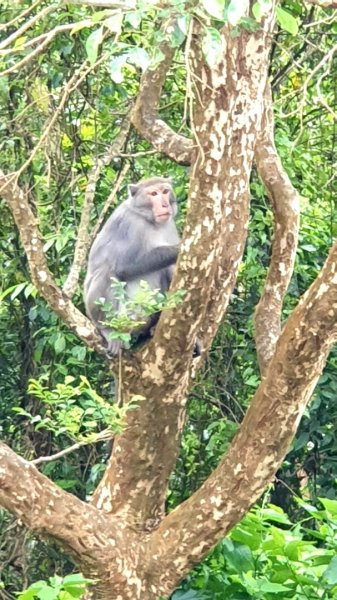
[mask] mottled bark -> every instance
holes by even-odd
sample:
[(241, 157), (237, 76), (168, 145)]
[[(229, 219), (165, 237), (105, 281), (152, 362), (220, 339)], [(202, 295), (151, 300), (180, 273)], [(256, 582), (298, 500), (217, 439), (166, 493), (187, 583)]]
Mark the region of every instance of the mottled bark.
[(26, 253), (33, 283), (52, 309), (56, 312), (76, 335), (86, 344), (101, 353), (105, 353), (102, 342), (93, 325), (73, 304), (62, 290), (57, 286), (49, 269), (43, 249), (43, 242), (38, 227), (38, 220), (33, 213), (29, 204), (27, 194), (17, 185), (16, 178), (12, 175), (5, 175), (0, 169), (0, 196), (6, 200), (11, 210), (15, 222), (19, 232), (22, 244)]
[(331, 252), (322, 271), (288, 320), (280, 337), (268, 373), (256, 393), (240, 429), (227, 453), (216, 470), (193, 496), (163, 519), (158, 528), (150, 533), (146, 533), (124, 513), (124, 507), (111, 506), (109, 515), (95, 507), (88, 505), (60, 489), (3, 444), (0, 444), (0, 503), (36, 532), (56, 538), (73, 554), (86, 575), (101, 579), (95, 590), (95, 597), (101, 600), (157, 600), (158, 596), (170, 594), (195, 563), (200, 561), (243, 515), (259, 496), (281, 462), (292, 438), (317, 380), (321, 373), (331, 346), (337, 340), (337, 242)]
[[(212, 167), (194, 169), (200, 189), (204, 186), (204, 178), (207, 182), (211, 171), (215, 186), (211, 198), (218, 194), (221, 199), (221, 230), (218, 236), (216, 251), (218, 258), (215, 265), (214, 277), (210, 287), (199, 336), (205, 349), (209, 347), (225, 312), (234, 287), (246, 240), (249, 214), (249, 182), (257, 135), (261, 128), (263, 96), (267, 78), (268, 61), (270, 48), (270, 32), (273, 28), (274, 15), (272, 12), (265, 21), (264, 26), (253, 35), (243, 31), (239, 37), (232, 36), (230, 30), (223, 28), (225, 68), (223, 74), (219, 73), (219, 82), (216, 81), (216, 71), (213, 67), (209, 74), (204, 66), (205, 96), (203, 103), (208, 100), (211, 107), (215, 102), (218, 112), (216, 120), (209, 125), (200, 111), (201, 128), (203, 132), (202, 145), (206, 144), (205, 161), (213, 159)], [(205, 112), (207, 116), (207, 103)]]
[(320, 274), (303, 297), (287, 322), (277, 344), (275, 353), (265, 378), (259, 387), (241, 426), (227, 453), (216, 470), (194, 495), (168, 515), (149, 540), (160, 566), (163, 585), (160, 592), (169, 591), (166, 581), (178, 582), (199, 559), (238, 522), (263, 491), (267, 482), (271, 481), (287, 450), (298, 426), (301, 417), (324, 366), (330, 349), (337, 339), (337, 245), (336, 241)]
[(171, 47), (169, 42), (163, 42), (160, 47), (164, 57), (156, 69), (149, 68), (143, 75), (140, 82), (140, 87), (136, 102), (131, 114), (131, 119), (133, 124), (143, 136), (146, 139), (151, 143), (154, 148), (170, 157), (175, 161), (182, 164), (190, 164), (192, 155), (193, 145), (191, 140), (173, 131), (164, 121), (159, 118), (158, 113), (161, 91), (173, 58), (175, 53), (175, 49)]
[(274, 20), (271, 16), (265, 27), (256, 36), (243, 32), (237, 37), (232, 37), (228, 29), (223, 28), (224, 57), (212, 70), (205, 65), (201, 50), (201, 37), (197, 24), (193, 35), (192, 50), (192, 64), (198, 86), (194, 119), (197, 153), (192, 168), (187, 217), (173, 288), (187, 290), (184, 302), (172, 311), (164, 312), (157, 326), (153, 342), (141, 354), (136, 375), (124, 371), (123, 380), (126, 399), (137, 393), (146, 397), (140, 410), (129, 413), (127, 429), (115, 442), (109, 466), (95, 495), (95, 503), (109, 512), (115, 506), (123, 508), (136, 523), (156, 524), (161, 517), (169, 478), (177, 458), (180, 437), (184, 423), (184, 411), (190, 380), (190, 369), (195, 341), (207, 314), (207, 325), (204, 336), (208, 344), (213, 339), (234, 285), (237, 271), (243, 252), (247, 229), (249, 180), (254, 152), (255, 137), (262, 118), (262, 102), (267, 74), (269, 43), (266, 38)]
[[(234, 285), (245, 242), (249, 207), (249, 181), (257, 137), (260, 133), (270, 45), (274, 17), (271, 13), (253, 35), (242, 29), (235, 37), (227, 26), (222, 29), (223, 56), (210, 70), (201, 53), (201, 34), (198, 21), (191, 32), (191, 80), (194, 86), (193, 143), (174, 133), (157, 115), (161, 89), (174, 52), (164, 45), (165, 58), (157, 69), (143, 75), (138, 99), (132, 113), (132, 121), (154, 146), (180, 162), (193, 161), (186, 224), (173, 287), (186, 289), (186, 295), (182, 304), (161, 316), (152, 342), (130, 358), (124, 355), (121, 366), (120, 381), (124, 403), (140, 394), (139, 408), (128, 413), (126, 430), (115, 439), (113, 451), (104, 476), (90, 504), (86, 504), (60, 489), (2, 444), (0, 448), (0, 503), (36, 532), (54, 537), (72, 553), (84, 574), (98, 580), (93, 593), (97, 600), (158, 600), (159, 595), (169, 595), (188, 573), (242, 516), (261, 493), (282, 460), (337, 333), (337, 246), (333, 249), (321, 274), (290, 317), (276, 346), (271, 364), (234, 441), (217, 469), (194, 495), (169, 515), (164, 516), (164, 502), (169, 478), (176, 461), (184, 420), (186, 396), (190, 385), (195, 338), (199, 335), (208, 348), (222, 318)], [(49, 304), (89, 346), (102, 350), (94, 328), (55, 284), (44, 257), (36, 221), (25, 196), (10, 178), (2, 176), (2, 193), (11, 207), (29, 262), (33, 281)], [(277, 162), (267, 131), (260, 152), (268, 150), (269, 168), (262, 174), (273, 200), (275, 195), (273, 168)]]
[(271, 259), (263, 292), (255, 313), (255, 334), (256, 346), (261, 373), (265, 374), (266, 369), (273, 355), (281, 329), (281, 316), (283, 299), (288, 287), (293, 271), (297, 248), (299, 228), (299, 196), (283, 168), (274, 143), (274, 128), (271, 92), (269, 84), (267, 84), (264, 100), (264, 113), (261, 132), (256, 146), (255, 157), (258, 172), (267, 190), (274, 217), (274, 230)]

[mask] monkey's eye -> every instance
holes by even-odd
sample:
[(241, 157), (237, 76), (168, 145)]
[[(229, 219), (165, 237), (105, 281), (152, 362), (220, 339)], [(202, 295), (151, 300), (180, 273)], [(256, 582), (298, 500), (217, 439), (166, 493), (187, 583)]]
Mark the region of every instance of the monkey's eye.
[(157, 191), (153, 191), (149, 193), (153, 196), (155, 196), (159, 193)]
[(169, 188), (163, 190), (164, 195), (165, 194), (167, 194), (171, 191), (168, 189)]

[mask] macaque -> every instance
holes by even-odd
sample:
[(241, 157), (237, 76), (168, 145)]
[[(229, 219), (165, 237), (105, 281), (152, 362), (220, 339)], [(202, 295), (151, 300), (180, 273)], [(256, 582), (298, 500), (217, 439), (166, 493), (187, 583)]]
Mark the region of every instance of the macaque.
[[(84, 296), (87, 314), (97, 327), (107, 344), (107, 351), (110, 356), (116, 356), (123, 345), (120, 340), (110, 339), (111, 330), (102, 323), (107, 319), (101, 308), (96, 301), (103, 298), (118, 312), (121, 303), (114, 295), (114, 291), (111, 287), (111, 277), (126, 283), (125, 291), (128, 298), (133, 298), (139, 288), (141, 280), (145, 280), (151, 290), (159, 289), (162, 293), (168, 291), (179, 250), (179, 237), (174, 220), (177, 210), (177, 202), (169, 180), (161, 177), (154, 177), (129, 186), (129, 197), (113, 213), (105, 224), (92, 245), (89, 255), (87, 272), (84, 285)], [(141, 332), (142, 335), (148, 333), (158, 318), (157, 314), (149, 317)]]

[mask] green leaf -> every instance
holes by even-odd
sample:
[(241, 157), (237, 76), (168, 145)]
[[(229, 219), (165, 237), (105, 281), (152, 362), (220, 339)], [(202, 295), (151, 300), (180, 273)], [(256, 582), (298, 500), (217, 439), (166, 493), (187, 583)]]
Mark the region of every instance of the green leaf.
[(196, 590), (188, 590), (190, 591), (182, 592), (184, 591), (179, 591), (173, 594), (172, 599), (173, 600), (202, 600), (204, 596), (202, 593)]
[(46, 586), (46, 587), (42, 589), (37, 593), (37, 597), (41, 600), (57, 600), (59, 593), (60, 590), (57, 588), (52, 588), (48, 586)]
[(226, 539), (223, 544), (224, 552), (225, 557), (238, 573), (248, 572), (254, 569), (254, 561), (252, 553), (249, 547), (244, 545), (240, 545), (231, 541)]
[(54, 344), (54, 348), (56, 353), (59, 354), (63, 352), (65, 348), (66, 344), (65, 339), (63, 335), (59, 333)]
[(218, 62), (221, 56), (222, 52), (222, 39), (220, 33), (214, 28), (207, 28), (203, 37), (202, 42), (202, 50), (206, 60), (207, 64), (212, 68)]
[(123, 14), (121, 13), (116, 13), (105, 20), (103, 24), (112, 32), (117, 34), (118, 35), (121, 33), (123, 21)]
[(72, 349), (71, 353), (76, 359), (83, 362), (86, 356), (86, 347), (82, 346), (74, 346)]
[(11, 295), (11, 300), (14, 300), (25, 288), (27, 284), (27, 282), (23, 282), (25, 283), (18, 284), (15, 288)]
[(100, 28), (92, 32), (87, 39), (86, 44), (86, 50), (90, 63), (93, 64), (97, 61), (98, 49), (102, 41), (103, 35), (103, 29), (101, 26)]
[(171, 44), (173, 48), (179, 48), (182, 44), (186, 36), (186, 35), (179, 26), (177, 22), (176, 22), (172, 32), (171, 30), (170, 32), (171, 36)]
[(122, 72), (122, 68), (124, 67), (126, 63), (127, 57), (124, 53), (123, 55), (118, 56), (111, 60), (107, 65), (110, 76), (112, 80), (113, 81), (117, 84), (123, 83), (122, 82), (124, 77)]
[(18, 595), (18, 600), (33, 600), (36, 596), (36, 590), (32, 589), (31, 585), (28, 589)]
[(163, 52), (158, 48), (155, 48), (153, 55), (152, 55), (150, 68), (153, 69), (154, 69), (164, 60), (165, 56)]
[(76, 585), (80, 585), (82, 586), (91, 583), (92, 583), (96, 580), (89, 579), (85, 577), (80, 573), (72, 573), (74, 574), (66, 575), (63, 579), (63, 585), (66, 589), (67, 584)]
[(279, 24), (282, 29), (295, 36), (298, 32), (298, 24), (296, 18), (288, 12), (281, 7), (277, 7), (276, 12), (276, 16)]
[(11, 294), (11, 300), (12, 300), (21, 293), (21, 291), (25, 289), (27, 282), (23, 282), (25, 283), (22, 283), (11, 286), (5, 290), (0, 294), (0, 302), (9, 295)]
[(70, 33), (70, 35), (73, 35), (82, 29), (87, 27), (91, 27), (92, 25), (92, 20), (90, 19), (85, 19), (85, 20), (77, 22), (72, 29)]
[(269, 13), (272, 7), (272, 3), (271, 0), (256, 0), (258, 1), (253, 4), (252, 11), (253, 15), (258, 22), (260, 22), (263, 17), (264, 16)]
[(320, 497), (319, 499), (320, 501), (323, 505), (326, 511), (327, 510), (332, 516), (336, 517), (337, 515), (337, 500), (333, 500), (326, 498), (322, 498)]
[(202, 3), (205, 10), (208, 14), (216, 19), (223, 20), (224, 18), (224, 12), (225, 0), (202, 0)]
[(182, 15), (184, 16), (179, 16), (177, 19), (177, 24), (179, 28), (185, 36), (187, 35), (189, 26), (191, 20), (191, 16), (189, 15)]
[(337, 556), (336, 556), (334, 557), (333, 557), (329, 564), (329, 565), (323, 574), (324, 579), (328, 582), (329, 585), (333, 585), (337, 584)]
[(259, 587), (262, 592), (270, 593), (289, 592), (290, 588), (281, 584), (277, 583), (274, 583), (266, 581), (260, 583)]
[(143, 71), (145, 71), (148, 67), (150, 63), (150, 58), (147, 52), (144, 48), (139, 47), (135, 47), (130, 49), (127, 53), (127, 61), (132, 63)]
[(138, 29), (141, 22), (141, 18), (142, 18), (141, 12), (137, 11), (131, 11), (133, 12), (129, 12), (125, 13), (125, 22), (130, 24), (134, 29)]
[(227, 9), (227, 20), (232, 26), (236, 26), (239, 22), (242, 17), (246, 16), (247, 7), (249, 6), (249, 2), (246, 0), (231, 0), (231, 1)]

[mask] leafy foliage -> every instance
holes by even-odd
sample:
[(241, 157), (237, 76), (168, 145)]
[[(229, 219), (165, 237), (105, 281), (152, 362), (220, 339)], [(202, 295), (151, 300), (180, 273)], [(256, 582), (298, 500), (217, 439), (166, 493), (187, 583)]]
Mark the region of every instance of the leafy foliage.
[[(43, 54), (0, 79), (2, 169), (17, 170), (35, 153), (19, 182), (34, 193), (48, 260), (58, 282), (63, 284), (70, 265), (89, 171), (115, 138), (137, 92), (140, 75), (148, 65), (158, 64), (162, 58), (158, 45), (165, 38), (178, 50), (174, 70), (165, 82), (159, 115), (175, 129), (189, 135), (191, 123), (185, 108), (186, 84), (185, 48), (192, 14), (184, 1), (177, 0), (158, 6), (146, 2), (126, 3), (121, 13), (69, 4), (57, 4), (16, 41), (15, 52), (2, 53), (0, 65), (3, 71), (28, 55), (34, 39), (55, 28), (60, 28)], [(0, 436), (28, 457), (52, 454), (77, 441), (93, 444), (43, 466), (43, 472), (63, 487), (85, 499), (92, 491), (103, 473), (107, 451), (103, 443), (93, 445), (104, 426), (119, 431), (126, 411), (112, 403), (116, 391), (101, 359), (90, 352), (51, 313), (32, 286), (20, 243), (6, 207), (0, 206), (1, 227), (0, 384)], [(174, 600), (239, 598), (272, 599), (331, 598), (336, 596), (336, 550), (337, 446), (335, 397), (336, 393), (336, 353), (333, 353), (286, 460), (270, 492), (274, 507), (254, 509), (174, 596)], [(277, 146), (285, 168), (301, 195), (302, 218), (300, 248), (284, 311), (284, 319), (316, 276), (336, 231), (336, 120), (322, 104), (317, 91), (332, 107), (337, 105), (337, 64), (334, 56), (330, 62), (331, 70), (320, 83), (321, 70), (308, 77), (319, 60), (332, 49), (337, 26), (330, 13), (318, 13), (304, 3), (295, 0), (282, 2), (277, 11), (278, 31), (272, 53), (271, 77), (275, 102)], [(263, 285), (271, 248), (272, 217), (265, 191), (255, 174), (252, 179), (252, 213), (248, 242), (232, 304), (189, 399), (189, 415), (168, 500), (169, 509), (189, 496), (214, 468), (233, 437), (259, 380), (253, 337), (253, 313)], [(42, 546), (31, 536), (19, 535), (21, 554), (16, 552), (17, 529), (0, 513), (0, 570), (8, 598), (20, 587), (18, 582), (40, 580), (20, 598), (69, 599), (83, 592), (80, 576), (47, 579), (54, 572), (68, 572), (72, 567), (54, 546)], [(171, 174), (179, 201), (181, 229), (184, 223), (189, 170), (149, 151), (149, 145), (131, 130), (123, 153), (106, 167), (98, 183), (93, 219), (94, 223), (126, 160), (132, 167), (120, 190), (120, 199), (125, 198), (127, 183), (149, 176)], [(216, 64), (221, 52), (219, 29), (224, 23), (250, 31), (257, 27), (269, 9), (269, 0), (256, 0), (250, 19), (243, 19), (245, 1), (203, 0), (192, 8), (203, 26), (202, 47), (209, 66)], [(0, 18), (2, 26), (33, 4), (27, 0), (19, 3), (3, 0)], [(124, 322), (109, 321), (122, 336), (133, 326), (134, 306), (128, 306)], [(69, 80), (88, 59), (91, 68), (67, 96)], [(145, 314), (172, 306), (153, 296), (144, 300)], [(35, 147), (62, 101), (63, 106), (44, 143)], [(176, 22), (163, 34), (159, 22), (173, 16)], [(79, 292), (75, 303), (83, 309)], [(323, 511), (316, 497), (322, 497)], [(299, 503), (298, 495), (308, 503)]]
[(18, 595), (18, 600), (32, 600), (36, 599), (41, 600), (67, 600), (80, 599), (85, 592), (87, 584), (93, 583), (93, 580), (86, 579), (80, 574), (72, 574), (62, 578), (57, 576), (50, 577), (48, 582), (43, 580), (38, 581), (29, 586), (26, 590)]
[(127, 283), (111, 278), (111, 286), (115, 300), (118, 305), (118, 310), (103, 298), (96, 302), (100, 307), (105, 316), (105, 320), (101, 323), (111, 329), (110, 339), (118, 339), (122, 341), (127, 348), (131, 345), (132, 331), (144, 326), (151, 315), (171, 309), (181, 303), (185, 294), (184, 290), (178, 290), (174, 292), (161, 293), (159, 289), (151, 290), (149, 284), (144, 280), (140, 281), (139, 288), (132, 298), (129, 298), (127, 294)]
[(34, 397), (39, 399), (42, 404), (41, 409), (42, 415), (33, 415), (20, 408), (14, 409), (17, 413), (29, 419), (36, 431), (45, 430), (53, 432), (55, 436), (66, 435), (71, 439), (78, 442), (94, 443), (97, 436), (96, 430), (103, 425), (107, 426), (111, 435), (122, 431), (126, 413), (137, 406), (136, 402), (143, 398), (135, 396), (134, 401), (125, 406), (120, 407), (115, 404), (110, 404), (101, 397), (91, 386), (89, 382), (84, 376), (80, 376), (80, 382), (78, 386), (72, 385), (75, 380), (72, 376), (66, 376), (64, 383), (57, 383), (55, 390), (50, 390), (43, 385), (41, 381), (31, 379), (29, 383), (28, 392)]
[[(171, 600), (222, 600), (224, 597), (229, 600), (249, 599), (268, 600), (281, 599), (335, 598), (337, 591), (337, 569), (336, 552), (337, 502), (321, 499), (323, 506), (321, 510), (299, 501), (302, 517), (296, 525), (292, 524), (287, 515), (279, 507), (272, 505), (252, 510), (239, 525), (234, 528), (228, 539), (221, 543), (205, 562), (173, 596)], [(306, 527), (308, 521), (314, 524), (313, 528)]]

